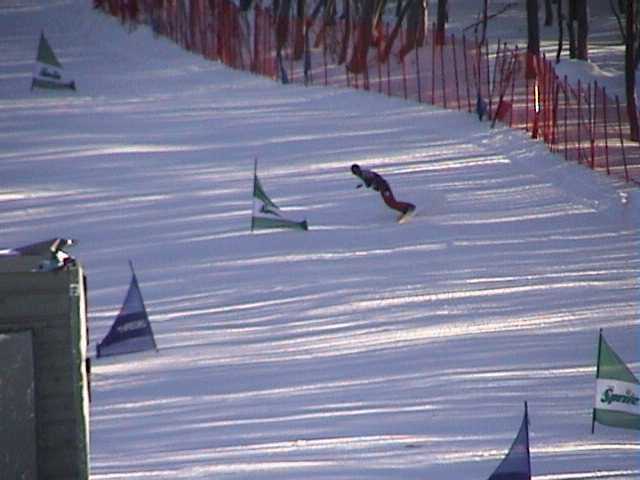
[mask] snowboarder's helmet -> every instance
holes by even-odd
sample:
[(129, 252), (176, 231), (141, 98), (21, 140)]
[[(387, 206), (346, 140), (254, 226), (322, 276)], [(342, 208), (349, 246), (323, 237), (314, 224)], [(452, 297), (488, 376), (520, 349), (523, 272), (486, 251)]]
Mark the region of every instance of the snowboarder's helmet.
[(361, 173), (361, 169), (358, 164), (354, 164), (351, 166), (351, 170), (353, 174), (358, 175)]

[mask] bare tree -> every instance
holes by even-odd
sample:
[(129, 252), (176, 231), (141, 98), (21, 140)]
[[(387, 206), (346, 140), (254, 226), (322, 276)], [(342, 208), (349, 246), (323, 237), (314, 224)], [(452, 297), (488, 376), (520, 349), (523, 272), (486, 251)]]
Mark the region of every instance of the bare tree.
[(626, 18), (625, 57), (625, 82), (627, 102), (627, 110), (631, 131), (631, 139), (637, 141), (640, 139), (636, 104), (636, 94), (635, 87), (636, 81), (635, 58), (634, 50), (637, 35), (635, 17), (635, 0), (627, 0), (626, 9)]
[[(547, 26), (551, 26), (553, 23), (553, 11), (552, 0), (545, 0), (545, 16), (544, 25)], [(560, 3), (562, 1), (560, 0), (555, 0)]]
[(486, 41), (487, 30), (488, 24), (488, 10), (489, 0), (484, 0), (483, 2), (482, 21), (482, 27), (481, 44), (484, 44)]
[(638, 124), (636, 101), (636, 70), (638, 59), (637, 51), (638, 49), (638, 19), (636, 16), (635, 0), (626, 0), (622, 10), (625, 17), (624, 26), (620, 18), (620, 14), (616, 10), (612, 0), (610, 0), (610, 5), (617, 19), (625, 46), (625, 89), (627, 105), (627, 111), (630, 127), (630, 138), (635, 141), (640, 141), (640, 128)]
[(444, 45), (445, 35), (445, 26), (448, 21), (448, 0), (438, 0), (437, 9), (436, 32), (436, 44), (440, 45)]
[[(621, 18), (621, 15), (625, 15), (627, 10), (625, 5), (621, 5), (627, 0), (618, 0), (618, 8), (614, 4), (614, 0), (609, 0), (612, 12), (616, 18), (621, 35), (622, 43), (626, 44), (625, 33), (625, 27)], [(635, 47), (635, 59), (634, 61), (636, 71), (640, 65), (640, 36), (638, 34), (640, 19), (640, 9), (635, 8), (635, 30), (636, 34)]]
[(479, 40), (482, 44), (486, 39), (486, 33), (488, 30), (488, 24), (490, 20), (503, 14), (511, 8), (517, 5), (517, 2), (510, 2), (502, 6), (500, 10), (491, 14), (488, 14), (488, 0), (484, 0), (485, 4), (483, 5), (483, 9), (480, 14), (478, 20), (467, 26), (463, 28), (463, 32), (473, 28), (476, 35), (479, 27), (483, 28), (482, 38)]
[(576, 13), (577, 27), (578, 25), (577, 36), (577, 43), (576, 58), (583, 60), (588, 60), (588, 35), (589, 29), (588, 6), (587, 0), (576, 0), (576, 5), (577, 9)]
[(293, 46), (294, 44), (293, 53), (294, 59), (299, 60), (301, 59), (304, 53), (304, 28), (306, 5), (306, 0), (296, 0), (296, 10), (295, 37), (293, 40)]
[(409, 10), (407, 11), (405, 37), (405, 41), (399, 52), (399, 58), (402, 59), (411, 51), (419, 45), (423, 44), (425, 31), (426, 6), (424, 0), (407, 0), (410, 4)]
[(568, 14), (566, 18), (569, 46), (569, 55), (572, 59), (576, 58), (576, 50), (577, 52), (576, 43), (575, 24), (577, 13), (577, 0), (568, 0)]
[(562, 6), (563, 0), (556, 0), (557, 6), (558, 31), (558, 45), (556, 57), (556, 63), (559, 63), (563, 48), (564, 36), (564, 31), (563, 27), (564, 17)]
[(526, 0), (527, 22), (528, 39), (527, 48), (528, 55), (527, 68), (527, 77), (531, 78), (535, 77), (535, 59), (538, 57), (540, 48), (539, 23), (538, 14), (538, 0)]

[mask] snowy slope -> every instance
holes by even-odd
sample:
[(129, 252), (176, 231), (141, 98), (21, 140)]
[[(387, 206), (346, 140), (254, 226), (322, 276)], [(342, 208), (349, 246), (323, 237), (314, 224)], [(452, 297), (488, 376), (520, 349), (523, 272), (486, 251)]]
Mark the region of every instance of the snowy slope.
[[(0, 7), (0, 122), (0, 247), (10, 247), (58, 235), (80, 239), (75, 252), (88, 272), (92, 350), (107, 331), (121, 304), (129, 281), (128, 258), (134, 263), (161, 352), (93, 361), (91, 479), (442, 479), (486, 479), (506, 452), (520, 423), (524, 400), (529, 401), (532, 467), (536, 480), (640, 478), (638, 433), (598, 426), (590, 435), (598, 328), (638, 375), (638, 280), (640, 272), (638, 194), (623, 205), (616, 181), (556, 158), (523, 134), (477, 122), (474, 117), (365, 93), (281, 85), (204, 61), (141, 29), (129, 34), (111, 19), (95, 13), (85, 0), (12, 0)], [(263, 186), (284, 211), (308, 218), (311, 231), (249, 234), (253, 162), (257, 156)], [(28, 92), (38, 35), (43, 27), (62, 64), (79, 86), (77, 94)], [(401, 226), (375, 193), (356, 189), (348, 167), (355, 161), (386, 175), (398, 197), (419, 205), (412, 222)]]

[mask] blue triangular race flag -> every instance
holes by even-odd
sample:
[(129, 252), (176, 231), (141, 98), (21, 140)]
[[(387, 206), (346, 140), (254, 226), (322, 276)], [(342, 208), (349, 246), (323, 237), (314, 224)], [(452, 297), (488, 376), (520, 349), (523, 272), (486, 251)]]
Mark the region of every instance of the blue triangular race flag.
[(157, 350), (156, 344), (135, 273), (132, 266), (132, 277), (128, 291), (120, 311), (107, 335), (97, 346), (97, 357), (138, 352), (148, 350)]
[(527, 405), (525, 401), (525, 410), (523, 419), (518, 433), (506, 456), (505, 457), (488, 480), (531, 480), (530, 456), (529, 445)]

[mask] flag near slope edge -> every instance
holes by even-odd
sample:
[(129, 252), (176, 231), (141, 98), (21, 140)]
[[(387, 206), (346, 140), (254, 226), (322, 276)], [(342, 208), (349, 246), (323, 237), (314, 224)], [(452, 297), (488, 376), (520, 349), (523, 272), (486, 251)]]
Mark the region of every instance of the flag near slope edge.
[(640, 430), (640, 383), (623, 361), (605, 340), (604, 336), (600, 332), (597, 365), (596, 388), (594, 411), (594, 421), (606, 426)]

